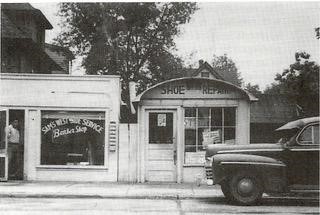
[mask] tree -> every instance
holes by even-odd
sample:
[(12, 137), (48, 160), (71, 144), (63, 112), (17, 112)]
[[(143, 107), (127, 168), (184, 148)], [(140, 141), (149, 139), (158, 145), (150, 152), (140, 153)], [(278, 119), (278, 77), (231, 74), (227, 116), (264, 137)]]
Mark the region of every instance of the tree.
[(59, 15), (63, 18), (63, 31), (56, 39), (57, 43), (74, 49), (77, 54), (84, 56), (83, 66), (88, 74), (97, 74), (98, 70), (102, 75), (117, 74), (121, 76), (122, 88), (122, 100), (129, 102), (128, 83), (132, 81), (138, 82), (140, 91), (153, 83), (172, 77), (170, 71), (174, 71), (182, 65), (181, 60), (168, 52), (176, 46), (173, 39), (179, 32), (179, 26), (189, 21), (192, 15), (197, 8), (196, 3), (178, 2), (148, 3), (60, 3)]
[(246, 84), (244, 89), (253, 94), (253, 95), (257, 95), (262, 94), (262, 93), (258, 85), (257, 84), (253, 85), (251, 83), (247, 83), (249, 84)]
[(161, 51), (163, 52), (157, 52), (153, 55), (151, 55), (149, 60), (150, 64), (148, 65), (148, 69), (153, 76), (151, 82), (151, 84), (155, 84), (161, 82), (165, 80), (170, 79), (181, 77), (184, 75), (183, 70), (183, 63), (181, 59), (166, 51)]
[(242, 81), (241, 74), (239, 73), (237, 68), (235, 64), (232, 59), (228, 58), (229, 57), (225, 54), (222, 56), (218, 56), (214, 55), (213, 58), (211, 65), (212, 65), (213, 69), (221, 75), (222, 75), (224, 79), (229, 80), (234, 84), (238, 86), (240, 86), (242, 85)]
[(317, 63), (313, 61), (309, 61), (310, 57), (309, 53), (303, 52), (297, 52), (295, 55), (295, 60), (296, 62), (290, 65), (288, 70), (286, 68), (282, 74), (276, 74), (275, 83), (274, 83), (266, 88), (265, 93), (272, 94), (285, 94), (290, 98), (295, 100), (300, 107), (304, 110), (306, 116), (313, 115), (319, 115), (319, 71), (320, 67)]

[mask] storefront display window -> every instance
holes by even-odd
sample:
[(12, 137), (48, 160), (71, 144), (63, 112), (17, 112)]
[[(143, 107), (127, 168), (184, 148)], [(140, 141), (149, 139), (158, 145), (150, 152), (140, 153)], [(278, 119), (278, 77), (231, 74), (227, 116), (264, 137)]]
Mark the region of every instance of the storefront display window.
[(197, 155), (201, 155), (207, 145), (212, 144), (219, 144), (223, 143), (228, 144), (235, 144), (235, 133), (236, 111), (235, 107), (201, 107), (199, 108), (185, 108), (185, 116), (184, 120), (185, 130), (185, 163), (200, 163), (199, 159), (202, 157)]
[(70, 165), (91, 166), (96, 165), (100, 166), (104, 165), (105, 149), (105, 114), (101, 112), (87, 112), (43, 111), (41, 119), (41, 158), (40, 165)]

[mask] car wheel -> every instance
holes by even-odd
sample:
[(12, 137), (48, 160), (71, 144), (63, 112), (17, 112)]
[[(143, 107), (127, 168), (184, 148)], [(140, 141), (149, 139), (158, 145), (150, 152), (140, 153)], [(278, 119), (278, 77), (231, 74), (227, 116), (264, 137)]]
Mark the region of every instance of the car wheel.
[(224, 181), (220, 184), (222, 192), (227, 200), (227, 201), (231, 201), (232, 199), (232, 197), (230, 191), (229, 185), (229, 181), (226, 180)]
[(251, 173), (245, 172), (241, 173), (238, 173), (234, 176), (231, 179), (229, 183), (229, 189), (231, 197), (234, 202), (239, 204), (242, 205), (251, 205), (255, 204), (261, 199), (263, 191), (263, 187), (260, 179), (255, 175)]

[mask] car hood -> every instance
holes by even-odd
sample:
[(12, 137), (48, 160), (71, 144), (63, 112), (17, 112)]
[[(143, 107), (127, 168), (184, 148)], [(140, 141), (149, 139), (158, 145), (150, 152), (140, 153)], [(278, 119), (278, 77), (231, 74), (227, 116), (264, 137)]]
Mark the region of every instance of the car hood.
[(283, 147), (282, 145), (278, 143), (274, 144), (270, 144), (270, 143), (265, 144), (261, 143), (263, 144), (255, 144), (239, 145), (219, 144), (212, 144), (207, 146), (206, 153), (205, 157), (210, 157), (216, 154), (221, 153), (226, 153), (234, 151), (238, 151), (238, 150), (245, 154), (246, 150), (250, 151), (251, 150), (259, 150), (264, 151), (262, 150), (278, 149), (282, 149)]

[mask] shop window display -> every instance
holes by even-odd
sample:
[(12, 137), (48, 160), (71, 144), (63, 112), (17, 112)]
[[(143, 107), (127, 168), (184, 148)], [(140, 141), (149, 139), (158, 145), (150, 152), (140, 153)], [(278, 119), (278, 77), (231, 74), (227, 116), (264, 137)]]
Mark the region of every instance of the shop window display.
[(105, 131), (105, 114), (100, 112), (72, 112), (42, 111), (41, 128), (41, 165), (70, 165), (91, 166), (96, 165), (100, 166), (104, 165)]
[(201, 163), (203, 155), (205, 148), (208, 144), (219, 144), (223, 143), (228, 144), (235, 144), (235, 133), (236, 111), (236, 107), (200, 107), (198, 108), (185, 108), (185, 116), (184, 120), (185, 130), (185, 163)]

